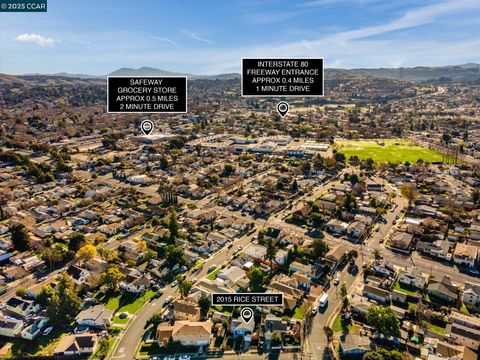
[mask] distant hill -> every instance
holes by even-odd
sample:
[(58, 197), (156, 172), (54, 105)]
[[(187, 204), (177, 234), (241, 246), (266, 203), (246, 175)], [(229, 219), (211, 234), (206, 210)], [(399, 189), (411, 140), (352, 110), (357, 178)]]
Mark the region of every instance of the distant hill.
[(239, 78), (240, 74), (236, 73), (232, 73), (213, 75), (197, 75), (189, 73), (172, 72), (160, 69), (149, 67), (141, 67), (137, 69), (129, 68), (121, 68), (110, 73), (106, 76), (186, 76), (190, 79), (198, 79), (223, 80), (235, 78)]
[(406, 68), (402, 67), (398, 68), (368, 68), (348, 69), (347, 72), (353, 75), (359, 75), (393, 79), (417, 81), (432, 80), (437, 80), (443, 78), (448, 78), (454, 81), (471, 81), (480, 79), (480, 64), (468, 63), (469, 64), (435, 67), (420, 66), (418, 67)]
[(121, 68), (114, 71), (105, 76), (193, 76), (192, 74), (175, 72), (172, 72), (160, 69), (149, 67), (141, 67), (137, 69), (131, 68)]
[[(417, 81), (434, 80), (445, 78), (451, 79), (453, 81), (473, 81), (480, 80), (480, 64), (472, 63), (435, 67), (424, 66), (405, 68), (407, 67), (393, 68), (366, 68), (344, 69), (329, 68), (325, 69), (325, 73), (326, 77), (356, 76), (365, 76), (403, 80)], [(151, 67), (141, 67), (137, 69), (133, 68), (120, 68), (106, 75), (69, 74), (64, 72), (53, 74), (29, 74), (24, 76), (54, 77), (84, 79), (102, 79), (108, 76), (187, 76), (192, 80), (199, 79), (220, 80), (235, 79), (240, 78), (240, 74), (236, 73), (230, 73), (214, 75), (198, 75), (194, 74), (169, 71)]]

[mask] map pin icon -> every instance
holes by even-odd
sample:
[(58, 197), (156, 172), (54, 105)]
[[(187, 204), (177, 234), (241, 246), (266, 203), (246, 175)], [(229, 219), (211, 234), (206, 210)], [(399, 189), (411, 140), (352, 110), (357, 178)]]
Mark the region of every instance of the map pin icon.
[(153, 131), (154, 127), (154, 125), (152, 121), (148, 120), (143, 120), (140, 126), (143, 133), (147, 136)]
[(251, 308), (247, 307), (246, 307), (242, 309), (240, 314), (245, 323), (249, 323), (253, 318), (253, 312)]
[(289, 105), (287, 102), (283, 101), (282, 101), (277, 104), (277, 112), (282, 116), (280, 117), (285, 117), (288, 113), (289, 109)]

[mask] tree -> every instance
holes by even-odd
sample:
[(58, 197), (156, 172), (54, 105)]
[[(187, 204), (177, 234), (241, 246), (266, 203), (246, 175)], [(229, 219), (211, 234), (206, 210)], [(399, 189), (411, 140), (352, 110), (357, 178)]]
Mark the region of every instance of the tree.
[(276, 257), (277, 248), (276, 248), (274, 240), (270, 238), (269, 237), (266, 241), (266, 253), (265, 257), (270, 263), (270, 265), (271, 267), (274, 262)]
[(209, 177), (211, 183), (215, 185), (219, 183), (220, 178), (218, 174), (211, 174)]
[(381, 253), (378, 249), (374, 249), (374, 256), (375, 260), (380, 260), (382, 257)]
[(67, 274), (63, 273), (60, 277), (51, 297), (47, 309), (48, 316), (53, 323), (64, 325), (70, 324), (78, 313), (81, 307), (82, 302), (75, 291), (73, 282)]
[(101, 359), (105, 359), (107, 356), (110, 348), (110, 344), (107, 338), (103, 337), (101, 337), (98, 343), (98, 345), (97, 356)]
[(334, 339), (333, 338), (334, 333), (332, 329), (328, 326), (324, 326), (324, 328), (323, 329), (326, 336), (327, 337), (327, 341), (330, 342)]
[(207, 315), (211, 305), (211, 302), (209, 297), (200, 297), (198, 301), (198, 304), (200, 308), (200, 311), (202, 318), (205, 318)]
[(291, 185), (291, 191), (295, 193), (298, 192), (299, 187), (298, 184), (297, 180), (295, 178)]
[(347, 296), (347, 289), (345, 284), (342, 284), (341, 288), (340, 286), (340, 295), (343, 299), (344, 298)]
[(403, 354), (398, 351), (394, 350), (390, 351), (387, 350), (382, 348), (379, 348), (375, 351), (368, 352), (364, 355), (363, 360), (403, 360), (404, 358)]
[(358, 182), (359, 179), (357, 174), (353, 173), (349, 175), (348, 179), (352, 185), (353, 186), (355, 186)]
[(416, 199), (418, 198), (419, 194), (418, 190), (416, 188), (416, 184), (412, 183), (405, 183), (405, 184), (401, 186), (400, 191), (402, 195), (408, 202), (409, 207), (413, 204)]
[(168, 228), (170, 232), (170, 244), (174, 244), (176, 239), (179, 237), (179, 226), (176, 215), (175, 211), (172, 211), (170, 215), (169, 220)]
[(357, 250), (353, 249), (348, 252), (347, 257), (349, 260), (353, 260), (357, 258), (358, 257), (358, 253)]
[(255, 292), (259, 292), (262, 290), (262, 286), (264, 281), (264, 275), (262, 271), (262, 270), (257, 267), (253, 266), (248, 273), (247, 276), (249, 280), (249, 287), (251, 291)]
[(180, 293), (182, 297), (186, 297), (190, 291), (192, 287), (192, 282), (189, 280), (184, 280), (179, 283), (179, 287)]
[(312, 260), (319, 260), (319, 259), (324, 257), (325, 255), (329, 250), (329, 246), (325, 241), (321, 239), (316, 238), (313, 240), (312, 247), (312, 252), (310, 253)]
[(80, 248), (84, 245), (86, 241), (84, 235), (81, 233), (75, 232), (70, 236), (68, 245), (69, 249), (70, 250), (76, 253), (80, 250)]
[(31, 242), (30, 237), (27, 231), (26, 230), (25, 225), (21, 224), (14, 224), (10, 230), (11, 231), (11, 235), (12, 243), (15, 249), (16, 250), (20, 252), (26, 251), (31, 249)]
[(183, 249), (180, 247), (172, 245), (167, 245), (166, 250), (166, 261), (168, 265), (173, 267), (175, 264), (184, 265), (186, 262)]
[(357, 207), (356, 201), (354, 196), (351, 193), (347, 193), (344, 198), (343, 202), (343, 206), (346, 210), (350, 212), (353, 209)]
[(37, 303), (41, 306), (45, 308), (47, 307), (54, 293), (53, 288), (49, 285), (45, 285), (47, 286), (43, 286), (40, 292), (35, 298), (35, 302)]
[(444, 134), (443, 132), (442, 138), (443, 142), (447, 145), (448, 145), (451, 139), (451, 137), (449, 133), (445, 132)]
[(169, 167), (169, 163), (166, 157), (162, 156), (159, 161), (160, 162), (160, 166), (159, 164), (161, 170), (165, 170)]
[(101, 283), (107, 287), (110, 291), (117, 291), (119, 286), (119, 283), (125, 279), (125, 275), (121, 272), (117, 266), (110, 266), (107, 270), (107, 271), (102, 274), (101, 279)]
[(97, 253), (96, 247), (92, 244), (87, 244), (82, 247), (81, 247), (77, 253), (77, 257), (81, 260), (83, 261), (87, 261), (96, 257)]
[(367, 314), (367, 321), (368, 325), (376, 328), (378, 332), (387, 336), (400, 337), (400, 323), (392, 309), (389, 307), (377, 306), (373, 306), (368, 309)]
[(478, 206), (480, 206), (480, 190), (476, 189), (472, 192), (472, 199), (474, 204)]
[(22, 298), (25, 298), (27, 294), (27, 290), (25, 288), (21, 287), (16, 289), (16, 296), (18, 296)]
[(304, 161), (301, 166), (301, 170), (303, 174), (307, 174), (310, 173), (311, 169), (311, 163), (308, 161)]
[(235, 170), (235, 166), (231, 164), (225, 164), (224, 167), (223, 175), (226, 177), (229, 177)]
[(162, 322), (162, 319), (163, 317), (161, 313), (155, 313), (148, 319), (147, 324), (150, 324), (157, 325)]

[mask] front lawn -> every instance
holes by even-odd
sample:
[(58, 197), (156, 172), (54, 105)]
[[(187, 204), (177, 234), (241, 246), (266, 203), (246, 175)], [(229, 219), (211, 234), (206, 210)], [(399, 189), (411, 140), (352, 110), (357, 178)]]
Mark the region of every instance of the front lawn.
[(349, 333), (350, 331), (353, 327), (352, 323), (344, 320), (341, 315), (340, 313), (335, 319), (333, 324), (332, 326), (332, 330), (335, 332), (339, 332), (343, 333), (344, 332)]
[(132, 294), (123, 293), (106, 295), (98, 299), (104, 303), (106, 308), (118, 312), (127, 312), (131, 314), (136, 314), (143, 305), (145, 303), (155, 295), (155, 291), (151, 290), (147, 290), (140, 298)]
[(415, 295), (417, 292), (419, 290), (414, 287), (406, 285), (401, 283), (397, 280), (394, 286), (394, 290), (395, 290), (399, 291), (408, 295)]
[(137, 313), (144, 304), (154, 296), (156, 292), (152, 290), (148, 290), (142, 297), (129, 296), (132, 301), (132, 302), (127, 303), (118, 309), (118, 312), (127, 312), (131, 314), (133, 314)]
[(41, 333), (35, 340), (31, 341), (21, 339), (0, 337), (0, 347), (9, 342), (13, 344), (7, 355), (2, 358), (11, 358), (25, 356), (34, 356), (51, 355), (53, 351), (63, 337), (70, 333), (70, 328), (55, 326), (49, 334), (44, 337)]
[(123, 318), (117, 317), (119, 316), (114, 316), (112, 319), (113, 324), (126, 324), (129, 320), (129, 318), (127, 317)]
[(301, 306), (297, 306), (294, 313), (293, 318), (303, 320), (304, 318), (304, 314), (302, 310)]
[(446, 328), (426, 322), (426, 326), (428, 329), (438, 333), (444, 335), (446, 331)]
[(220, 271), (220, 269), (217, 269), (215, 270), (208, 275), (207, 278), (208, 280), (212, 280), (212, 281), (216, 279), (217, 277), (217, 275)]

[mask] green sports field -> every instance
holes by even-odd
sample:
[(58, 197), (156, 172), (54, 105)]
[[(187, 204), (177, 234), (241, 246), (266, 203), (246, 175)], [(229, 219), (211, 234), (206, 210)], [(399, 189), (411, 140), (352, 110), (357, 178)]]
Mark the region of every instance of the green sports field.
[(361, 159), (365, 159), (370, 158), (378, 162), (383, 162), (402, 163), (407, 161), (411, 163), (414, 163), (421, 159), (426, 162), (442, 161), (442, 155), (439, 153), (424, 147), (417, 146), (406, 140), (399, 140), (391, 139), (389, 140), (336, 140), (335, 142), (338, 148), (338, 151), (344, 154), (347, 159), (351, 156), (356, 155)]

